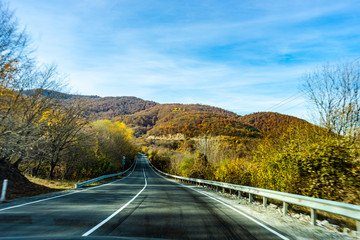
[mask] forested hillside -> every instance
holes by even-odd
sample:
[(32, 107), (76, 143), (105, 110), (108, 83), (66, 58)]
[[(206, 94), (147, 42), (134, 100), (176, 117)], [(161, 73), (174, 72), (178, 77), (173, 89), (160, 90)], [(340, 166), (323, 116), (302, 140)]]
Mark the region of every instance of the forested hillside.
[(265, 135), (277, 135), (281, 134), (286, 131), (289, 126), (295, 126), (303, 128), (310, 125), (310, 123), (302, 119), (295, 117), (274, 112), (259, 112), (241, 116), (240, 119), (241, 121), (252, 126), (260, 131)]
[(48, 89), (33, 89), (29, 90), (22, 91), (23, 95), (30, 96), (37, 92), (41, 92), (41, 96), (59, 100), (65, 105), (70, 103), (74, 101), (82, 101), (83, 103), (84, 114), (91, 117), (93, 119), (99, 120), (100, 119), (109, 119), (120, 116), (125, 115), (133, 114), (150, 108), (159, 104), (153, 101), (148, 101), (135, 97), (128, 96), (114, 97), (102, 97), (91, 95), (84, 95), (65, 93)]
[(182, 134), (188, 137), (193, 137), (206, 134), (216, 136), (222, 135), (229, 136), (256, 136), (260, 133), (255, 128), (247, 124), (245, 124), (240, 120), (240, 116), (232, 112), (223, 109), (205, 105), (195, 104), (191, 104), (187, 105), (183, 104), (161, 104), (151, 108), (132, 115), (119, 117), (118, 119), (125, 122), (128, 126), (132, 127), (135, 131), (136, 136), (140, 136), (145, 134), (155, 136), (160, 136)]
[(139, 98), (133, 97), (104, 97), (102, 98), (93, 98), (88, 100), (88, 106), (86, 110), (86, 114), (92, 115), (97, 119), (109, 119), (123, 115), (127, 115), (136, 113), (150, 108), (159, 104), (155, 102), (143, 100)]
[[(128, 96), (114, 97), (103, 97), (88, 95), (69, 94), (56, 91), (44, 90), (42, 95), (62, 100), (66, 104), (72, 101), (83, 101), (85, 114), (90, 116), (93, 119), (99, 120), (100, 119), (109, 119), (120, 116), (125, 115), (133, 114), (150, 108), (159, 104), (153, 101), (148, 101), (135, 97)], [(29, 90), (24, 92), (27, 94), (32, 94), (35, 90)]]
[(94, 95), (83, 95), (66, 93), (49, 89), (38, 88), (36, 89), (27, 89), (22, 91), (23, 94), (26, 95), (30, 96), (34, 94), (37, 91), (41, 90), (43, 98), (44, 97), (50, 97), (55, 98), (61, 100), (69, 100), (84, 99), (82, 100), (97, 99), (101, 97)]

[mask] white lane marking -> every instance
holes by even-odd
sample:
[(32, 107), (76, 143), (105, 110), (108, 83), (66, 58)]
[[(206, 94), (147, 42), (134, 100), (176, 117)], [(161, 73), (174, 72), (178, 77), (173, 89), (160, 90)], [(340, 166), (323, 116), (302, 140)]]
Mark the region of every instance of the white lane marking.
[(136, 167), (137, 163), (136, 161), (134, 168), (129, 175), (125, 177), (108, 183), (97, 186), (92, 187), (75, 192), (73, 192), (65, 194), (52, 197), (38, 200), (22, 204), (8, 207), (6, 208), (0, 209), (0, 212), (3, 211), (7, 210), (24, 206), (41, 202), (54, 199), (63, 197), (74, 194), (90, 190), (107, 185), (115, 183), (119, 181), (121, 181), (125, 179), (131, 175), (134, 171)]
[(159, 174), (148, 164), (151, 169), (159, 176), (167, 180), (178, 184), (181, 186), (189, 188), (212, 199), (229, 208), (242, 215), (252, 221), (256, 223), (262, 227), (266, 229), (279, 237), (284, 240), (290, 240), (290, 239), (277, 232), (274, 230), (263, 224), (257, 220), (246, 214), (235, 208), (220, 200), (205, 193), (198, 190), (193, 187), (185, 185), (176, 181), (171, 180)]
[(112, 218), (119, 213), (125, 208), (132, 202), (144, 191), (147, 186), (147, 182), (145, 172), (143, 168), (143, 171), (145, 183), (144, 187), (129, 201), (119, 209), (108, 217), (91, 229), (82, 235), (83, 236), (87, 236), (94, 232), (96, 230), (107, 222)]

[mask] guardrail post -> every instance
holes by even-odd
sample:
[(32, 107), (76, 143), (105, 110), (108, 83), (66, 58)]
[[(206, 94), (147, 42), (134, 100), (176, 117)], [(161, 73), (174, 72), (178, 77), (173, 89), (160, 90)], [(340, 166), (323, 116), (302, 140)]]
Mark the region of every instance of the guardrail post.
[(316, 209), (313, 209), (312, 207), (311, 212), (311, 224), (315, 226), (318, 224), (316, 224), (317, 214)]
[(287, 202), (283, 202), (283, 215), (286, 216), (288, 212), (288, 203)]
[(241, 197), (241, 191), (238, 191), (238, 199), (242, 198)]
[(268, 201), (267, 197), (263, 197), (263, 206), (266, 207), (267, 207), (268, 203), (267, 205), (267, 199)]
[(253, 201), (253, 194), (249, 193), (249, 202), (252, 203)]
[(232, 193), (232, 189), (229, 189), (230, 196)]
[(224, 194), (225, 192), (225, 188), (223, 186), (222, 191)]
[(356, 227), (357, 231), (357, 235), (360, 239), (360, 221), (358, 220), (356, 221), (356, 225), (357, 229)]
[(6, 192), (8, 181), (8, 179), (4, 179), (3, 183), (2, 192), (1, 196), (0, 201), (1, 202), (5, 201)]

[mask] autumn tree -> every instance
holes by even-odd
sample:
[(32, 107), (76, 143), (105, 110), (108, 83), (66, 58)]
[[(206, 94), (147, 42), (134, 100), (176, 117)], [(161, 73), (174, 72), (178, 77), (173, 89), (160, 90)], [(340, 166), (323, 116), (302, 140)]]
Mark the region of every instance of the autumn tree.
[(46, 159), (50, 166), (49, 173), (49, 177), (52, 179), (54, 176), (54, 169), (58, 164), (61, 159), (61, 155), (63, 151), (70, 147), (74, 142), (78, 140), (79, 134), (80, 132), (88, 123), (84, 115), (83, 102), (77, 101), (73, 101), (54, 109), (52, 109), (44, 113), (42, 117), (39, 122), (42, 126), (43, 132), (41, 133), (42, 143), (42, 147), (46, 152)]
[(74, 180), (87, 179), (97, 177), (106, 173), (101, 172), (102, 170), (100, 167), (98, 156), (96, 155), (96, 151), (98, 151), (97, 139), (97, 135), (95, 130), (91, 128), (91, 123), (82, 129), (77, 135), (77, 137), (74, 142), (63, 151), (61, 161), (59, 165), (61, 166), (61, 170), (56, 177), (58, 177), (70, 180)]
[(27, 152), (37, 140), (39, 128), (37, 127), (36, 123), (41, 117), (43, 113), (51, 108), (54, 98), (44, 93), (44, 89), (59, 89), (61, 80), (54, 66), (38, 66), (35, 61), (31, 56), (32, 49), (29, 46), (29, 37), (25, 32), (20, 30), (13, 13), (0, 1), (0, 104), (0, 160), (11, 162), (17, 167), (26, 156)]
[(127, 127), (124, 123), (116, 121), (115, 122), (108, 120), (100, 120), (92, 123), (91, 125), (96, 135), (96, 140), (95, 153), (98, 158), (103, 160), (105, 169), (107, 166), (109, 171), (118, 170), (125, 166), (122, 165), (122, 158), (125, 156), (128, 166), (134, 158), (136, 154), (136, 148), (133, 142), (133, 131)]

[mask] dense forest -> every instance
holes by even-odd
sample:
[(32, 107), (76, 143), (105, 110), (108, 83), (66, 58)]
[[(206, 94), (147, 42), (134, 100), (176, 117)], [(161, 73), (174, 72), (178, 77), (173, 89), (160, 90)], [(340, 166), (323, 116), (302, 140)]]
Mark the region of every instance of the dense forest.
[(304, 128), (310, 124), (307, 121), (291, 116), (273, 112), (258, 112), (256, 113), (249, 114), (240, 117), (240, 120), (245, 123), (252, 126), (257, 129), (261, 132), (266, 135), (274, 135), (272, 136), (278, 135), (286, 131), (289, 126), (296, 126), (302, 128)]
[(136, 113), (140, 111), (148, 109), (159, 104), (155, 102), (143, 100), (139, 98), (133, 97), (104, 97), (102, 98), (92, 98), (87, 101), (88, 106), (85, 113), (91, 115), (97, 119), (111, 119), (123, 115), (128, 115)]
[(205, 105), (195, 104), (161, 104), (156, 106), (132, 115), (118, 117), (117, 119), (124, 122), (135, 130), (135, 135), (139, 137), (145, 134), (154, 136), (175, 135), (179, 133), (191, 137), (197, 136), (202, 134), (219, 135), (229, 135), (256, 134), (257, 130), (252, 127), (241, 122), (238, 115), (232, 112), (219, 108)]
[[(43, 97), (48, 97), (55, 98), (59, 100), (64, 104), (68, 104), (74, 101), (82, 101), (84, 105), (84, 114), (91, 117), (93, 119), (99, 120), (100, 119), (111, 119), (118, 116), (134, 114), (140, 111), (148, 109), (154, 106), (158, 105), (158, 103), (151, 101), (147, 101), (139, 98), (133, 97), (103, 97), (88, 95), (71, 94), (52, 90), (48, 89), (42, 89)], [(23, 93), (30, 96), (37, 90), (33, 89), (31, 90), (24, 90)]]

